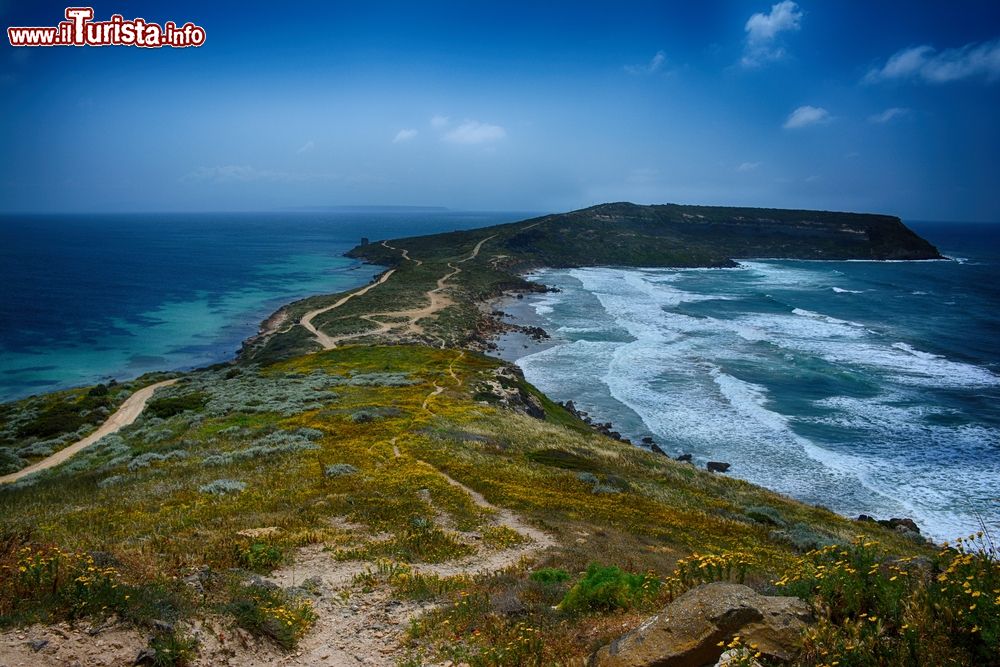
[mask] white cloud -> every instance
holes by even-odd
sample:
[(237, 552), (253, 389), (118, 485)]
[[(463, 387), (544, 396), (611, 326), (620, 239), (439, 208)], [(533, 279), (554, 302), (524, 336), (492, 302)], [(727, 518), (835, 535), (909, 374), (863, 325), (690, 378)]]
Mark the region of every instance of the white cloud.
[(393, 143), (401, 143), (409, 141), (416, 137), (418, 133), (417, 129), (400, 129), (397, 133), (393, 139)]
[(315, 144), (313, 140), (308, 140), (295, 152), (298, 154), (302, 154), (310, 152), (315, 149)]
[(769, 13), (755, 13), (745, 23), (746, 42), (743, 56), (740, 61), (743, 66), (749, 68), (759, 67), (765, 63), (782, 59), (786, 53), (779, 41), (780, 33), (799, 30), (803, 14), (795, 1), (784, 0), (773, 5)]
[(937, 84), (970, 79), (984, 79), (991, 83), (1000, 79), (1000, 38), (990, 42), (978, 43), (971, 43), (961, 47), (939, 51), (928, 45), (915, 46), (901, 50), (891, 56), (883, 66), (871, 69), (864, 78), (864, 82), (869, 83), (899, 80), (911, 80)]
[(896, 118), (908, 115), (911, 111), (907, 108), (893, 107), (887, 109), (880, 113), (869, 116), (868, 121), (872, 123), (880, 124), (884, 124), (889, 122)]
[(787, 129), (796, 129), (816, 124), (828, 122), (830, 118), (829, 112), (824, 108), (805, 105), (797, 108), (789, 115), (784, 124), (783, 127)]
[(430, 120), (430, 125), (435, 128), (441, 129), (449, 125), (450, 121), (449, 117), (441, 115), (434, 115)]
[(738, 172), (747, 172), (755, 170), (760, 167), (762, 163), (758, 161), (759, 162), (743, 162), (736, 168)]
[(334, 174), (314, 173), (298, 173), (260, 169), (247, 165), (223, 165), (210, 167), (202, 166), (181, 177), (182, 182), (242, 183), (259, 182), (295, 183), (339, 180), (338, 176)]
[(626, 65), (624, 68), (626, 72), (633, 75), (650, 74), (660, 71), (667, 62), (665, 54), (662, 50), (656, 53), (647, 64), (641, 65)]
[(479, 144), (497, 141), (506, 137), (506, 132), (503, 127), (473, 120), (467, 120), (444, 134), (443, 139), (451, 143), (468, 144)]

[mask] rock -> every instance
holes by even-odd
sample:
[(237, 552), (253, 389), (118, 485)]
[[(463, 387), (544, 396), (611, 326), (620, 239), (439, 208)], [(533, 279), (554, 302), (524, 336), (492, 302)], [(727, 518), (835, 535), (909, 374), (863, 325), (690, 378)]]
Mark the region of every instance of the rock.
[(132, 665), (151, 665), (156, 664), (156, 651), (151, 648), (143, 648), (138, 654)]
[(915, 533), (919, 535), (921, 531), (915, 522), (909, 518), (890, 518), (889, 520), (881, 523), (889, 527), (897, 530), (904, 529)]
[(651, 445), (655, 444), (655, 441), (653, 437), (648, 436), (644, 436), (641, 440), (642, 443), (647, 445)]
[(174, 631), (174, 625), (168, 622), (161, 620), (152, 620), (152, 625), (154, 629), (158, 632), (165, 634), (172, 634)]
[(675, 458), (676, 461), (683, 462), (692, 462), (693, 455), (689, 453), (685, 453), (680, 455)]
[(655, 443), (651, 443), (650, 446), (650, 450), (655, 453), (664, 456), (668, 456), (666, 452)]
[(706, 463), (706, 468), (711, 472), (717, 472), (724, 473), (732, 466), (728, 463), (722, 462), (710, 461)]
[(40, 651), (44, 648), (50, 644), (49, 640), (45, 639), (37, 639), (31, 640), (28, 643), (31, 649), (36, 653)]
[(762, 667), (761, 663), (752, 657), (747, 656), (744, 651), (737, 649), (732, 649), (724, 652), (716, 663), (714, 667)]
[(798, 653), (801, 633), (813, 619), (809, 606), (798, 598), (760, 595), (747, 586), (718, 582), (700, 586), (687, 592), (664, 609), (661, 613), (646, 620), (637, 628), (594, 653), (587, 664), (591, 667), (701, 667), (714, 664), (724, 652), (723, 646), (736, 635), (747, 645), (754, 644), (766, 660), (790, 662)]

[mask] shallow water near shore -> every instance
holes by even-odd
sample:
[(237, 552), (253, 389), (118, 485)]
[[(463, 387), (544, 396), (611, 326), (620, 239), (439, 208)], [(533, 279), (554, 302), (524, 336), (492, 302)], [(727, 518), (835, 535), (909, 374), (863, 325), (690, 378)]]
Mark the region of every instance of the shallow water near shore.
[(125, 380), (153, 370), (180, 370), (231, 360), (243, 340), (256, 333), (262, 320), (284, 304), (311, 295), (337, 292), (367, 284), (380, 269), (341, 256), (366, 236), (372, 240), (476, 227), (523, 219), (522, 213), (439, 211), (354, 212), (277, 212), (273, 213), (34, 216), (0, 216), (0, 336), (0, 401), (116, 378)]
[(544, 327), (554, 338), (541, 346), (509, 336), (501, 340), (501, 356), (517, 361), (529, 380), (556, 400), (568, 400), (635, 441), (650, 435), (671, 455), (692, 452), (699, 467), (709, 460), (729, 461), (732, 475), (848, 515), (911, 516), (931, 538), (950, 539), (979, 530), (979, 517), (1000, 533), (1000, 311), (1000, 235), (990, 227), (914, 225), (956, 261), (907, 263), (751, 261), (729, 270), (647, 270), (604, 268), (540, 271), (532, 278), (563, 291), (514, 299), (500, 306), (523, 322)]

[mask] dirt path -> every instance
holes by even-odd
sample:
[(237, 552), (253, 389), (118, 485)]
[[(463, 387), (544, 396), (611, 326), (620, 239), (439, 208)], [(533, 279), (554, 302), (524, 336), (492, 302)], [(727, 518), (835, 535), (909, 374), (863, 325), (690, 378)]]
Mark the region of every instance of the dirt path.
[(133, 423), (142, 412), (148, 400), (157, 389), (177, 383), (177, 379), (172, 379), (150, 385), (135, 392), (92, 434), (40, 461), (19, 471), (0, 477), (0, 484), (14, 482), (26, 476), (51, 468), (64, 462), (76, 454), (97, 442), (105, 436), (116, 432), (120, 429)]
[[(456, 275), (462, 272), (461, 268), (450, 262), (447, 265), (451, 270), (436, 281), (436, 286), (425, 293), (428, 303), (424, 306), (394, 311), (386, 311), (364, 314), (359, 318), (375, 325), (375, 329), (336, 336), (330, 336), (316, 329), (310, 321), (317, 315), (336, 308), (355, 296), (359, 296), (389, 277), (390, 271), (379, 282), (347, 296), (330, 306), (307, 313), (300, 322), (316, 339), (325, 349), (331, 349), (345, 341), (365, 337), (382, 335), (398, 328), (405, 328), (404, 335), (409, 334), (420, 335), (423, 331), (418, 322), (437, 313), (454, 302), (445, 294), (449, 281)], [(483, 245), (497, 235), (493, 235), (480, 240), (474, 247), (470, 255), (456, 262), (460, 264), (473, 260), (478, 256)], [(393, 247), (383, 240), (382, 245), (388, 249), (399, 251), (406, 260), (422, 265), (422, 260), (409, 257), (408, 250)], [(383, 321), (388, 318), (407, 321)], [(446, 342), (441, 341), (439, 346), (444, 347)]]
[[(405, 656), (400, 641), (411, 621), (436, 605), (393, 598), (386, 586), (377, 586), (372, 590), (362, 590), (355, 582), (355, 577), (375, 568), (373, 563), (364, 561), (340, 561), (322, 544), (305, 546), (297, 552), (294, 564), (276, 571), (267, 579), (284, 588), (306, 585), (320, 592), (313, 598), (319, 620), (292, 655), (259, 649), (253, 655), (241, 654), (222, 664), (243, 665), (326, 665), (332, 667), (364, 665), (389, 666), (397, 664)], [(411, 565), (413, 572), (444, 577), (490, 573), (510, 567), (557, 544), (553, 536), (527, 523), (515, 513), (492, 504), (482, 495), (425, 461), (417, 460), (418, 465), (425, 466), (440, 475), (451, 485), (467, 493), (473, 502), (492, 516), (491, 525), (508, 527), (524, 537), (525, 543), (499, 550), (485, 550), (463, 559), (443, 563)], [(337, 525), (356, 534), (359, 539), (371, 538), (364, 526), (356, 526), (342, 521)], [(390, 441), (395, 458), (404, 456), (395, 437)]]
[(396, 248), (390, 245), (385, 241), (380, 244), (384, 247), (391, 250), (396, 250), (400, 252), (402, 257), (408, 261), (412, 261), (418, 266), (422, 265), (423, 261), (418, 259), (414, 259), (409, 256), (407, 249), (402, 249)]
[(322, 346), (325, 349), (333, 349), (336, 345), (336, 340), (318, 329), (312, 324), (312, 320), (317, 316), (321, 314), (340, 307), (351, 299), (364, 294), (387, 281), (395, 271), (395, 269), (390, 269), (383, 274), (377, 281), (347, 295), (340, 299), (332, 305), (310, 311), (303, 315), (299, 323), (311, 333)]

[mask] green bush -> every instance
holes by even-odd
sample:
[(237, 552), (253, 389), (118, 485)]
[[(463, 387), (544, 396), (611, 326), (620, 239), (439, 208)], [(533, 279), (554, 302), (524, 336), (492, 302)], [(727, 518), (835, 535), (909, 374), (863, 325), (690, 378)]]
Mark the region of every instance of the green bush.
[(65, 403), (60, 403), (50, 407), (43, 411), (30, 421), (22, 425), (18, 430), (18, 436), (23, 438), (32, 437), (47, 438), (58, 434), (76, 431), (86, 423), (86, 418), (82, 416), (76, 406)]
[(193, 392), (187, 394), (154, 399), (148, 402), (146, 409), (152, 415), (162, 419), (166, 419), (186, 411), (197, 411), (204, 407), (209, 397), (204, 392)]
[(564, 570), (557, 568), (542, 568), (531, 573), (530, 580), (546, 585), (552, 585), (564, 582), (570, 580), (570, 574)]
[(609, 611), (632, 608), (658, 591), (661, 581), (652, 575), (628, 573), (615, 566), (601, 566), (593, 562), (582, 577), (567, 593), (559, 605), (560, 609), (572, 612), (601, 611)]
[(226, 611), (232, 615), (239, 626), (255, 635), (269, 637), (286, 649), (292, 649), (314, 623), (317, 617), (309, 601), (294, 598), (280, 589), (259, 585), (238, 586), (233, 590), (230, 603), (226, 607)]
[(152, 660), (153, 667), (184, 667), (191, 664), (196, 656), (197, 641), (193, 638), (181, 635), (175, 631), (155, 635), (150, 641), (149, 646), (153, 653)]
[(254, 542), (238, 550), (238, 561), (246, 568), (255, 572), (268, 572), (281, 563), (283, 557), (283, 553), (280, 547), (262, 542)]

